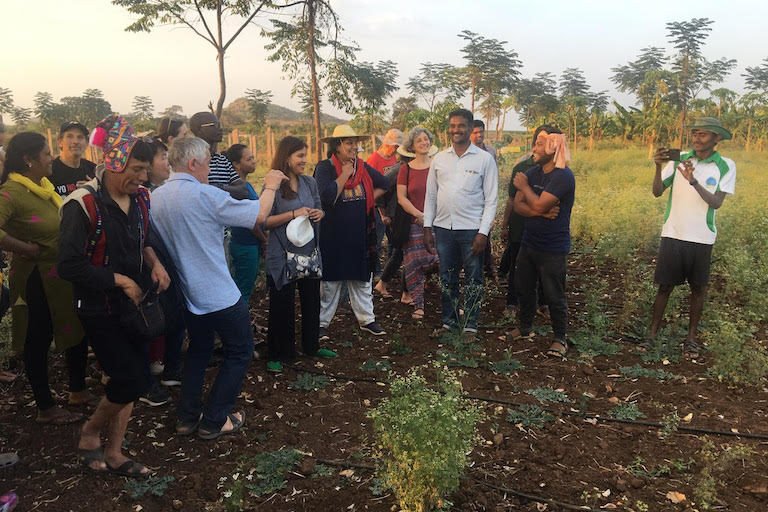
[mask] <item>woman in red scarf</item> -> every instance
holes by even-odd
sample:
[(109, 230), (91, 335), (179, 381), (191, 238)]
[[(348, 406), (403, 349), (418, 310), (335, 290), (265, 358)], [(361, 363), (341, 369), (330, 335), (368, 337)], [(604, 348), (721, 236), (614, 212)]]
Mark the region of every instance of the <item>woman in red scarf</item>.
[(357, 157), (358, 143), (369, 137), (357, 134), (347, 125), (340, 125), (335, 128), (332, 136), (322, 140), (328, 144), (328, 159), (320, 162), (315, 169), (315, 175), (325, 216), (321, 222), (320, 248), (323, 262), (323, 279), (321, 291), (320, 339), (328, 339), (326, 331), (336, 311), (341, 296), (342, 286), (346, 284), (351, 305), (361, 329), (378, 336), (386, 333), (376, 321), (373, 309), (371, 278), (377, 255), (374, 210), (375, 198), (384, 193), (388, 187), (388, 180)]

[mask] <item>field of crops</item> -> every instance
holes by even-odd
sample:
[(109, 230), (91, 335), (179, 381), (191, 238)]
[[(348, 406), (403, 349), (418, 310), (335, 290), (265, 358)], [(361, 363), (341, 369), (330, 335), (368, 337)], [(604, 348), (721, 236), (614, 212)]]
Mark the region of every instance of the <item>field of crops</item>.
[[(426, 484), (415, 476), (397, 488), (396, 472), (384, 473), (382, 463), (391, 439), (404, 434), (425, 444), (470, 416), (435, 415), (425, 432), (404, 418), (428, 401), (439, 414), (451, 410), (449, 402), (423, 392), (407, 403), (391, 393), (404, 387), (392, 381), (423, 365), (427, 388), (436, 384), (435, 361), (457, 373), (466, 399), (442, 395), (471, 405), (479, 418), (465, 472), (452, 490), (436, 502), (442, 510), (503, 511), (619, 510), (632, 512), (715, 510), (754, 512), (768, 509), (768, 392), (766, 385), (768, 222), (762, 191), (768, 190), (768, 155), (725, 150), (738, 164), (737, 194), (727, 199), (719, 214), (711, 292), (705, 308), (701, 334), (709, 349), (696, 359), (684, 358), (679, 347), (687, 327), (687, 289), (677, 290), (671, 299), (664, 331), (655, 344), (644, 348), (654, 290), (652, 276), (665, 199), (651, 195), (653, 168), (645, 150), (577, 152), (572, 165), (578, 184), (572, 226), (575, 242), (569, 261), (568, 299), (573, 347), (564, 362), (544, 357), (552, 331), (538, 318), (534, 340), (513, 342), (508, 336), (515, 321), (504, 314), (504, 283), (489, 282), (477, 341), (431, 335), (439, 323), (439, 283), (429, 283), (425, 321), (411, 321), (411, 310), (396, 300), (375, 299), (377, 318), (389, 334), (375, 339), (360, 332), (348, 307), (341, 307), (328, 332), (340, 358), (321, 362), (302, 358), (280, 375), (266, 374), (263, 360), (253, 362), (240, 399), (249, 421), (239, 433), (212, 443), (174, 435), (174, 409), (138, 406), (129, 428), (128, 447), (131, 455), (155, 468), (158, 476), (143, 484), (83, 473), (75, 462), (76, 427), (43, 427), (34, 423), (35, 410), (24, 378), (0, 390), (0, 451), (18, 450), (23, 462), (0, 479), (0, 491), (14, 488), (22, 500), (21, 510), (61, 511), (91, 509), (130, 511), (348, 510), (399, 511), (399, 496)], [(440, 460), (445, 468), (453, 458), (435, 459), (441, 449), (413, 451), (411, 467), (426, 467)], [(262, 285), (254, 294), (252, 310), (259, 324), (266, 325), (267, 295)], [(56, 358), (53, 384), (63, 398), (66, 380), (62, 358)], [(402, 415), (381, 419), (388, 407)], [(506, 185), (510, 170), (505, 166), (501, 182)]]

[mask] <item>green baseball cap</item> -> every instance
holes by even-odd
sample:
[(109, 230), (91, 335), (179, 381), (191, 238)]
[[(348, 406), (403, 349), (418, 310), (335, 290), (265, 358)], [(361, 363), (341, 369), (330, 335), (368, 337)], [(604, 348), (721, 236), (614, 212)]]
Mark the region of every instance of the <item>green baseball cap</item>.
[(732, 138), (731, 132), (724, 128), (720, 120), (714, 117), (702, 117), (695, 120), (693, 124), (688, 127), (691, 131), (695, 130), (708, 131), (720, 135), (723, 140), (728, 140)]

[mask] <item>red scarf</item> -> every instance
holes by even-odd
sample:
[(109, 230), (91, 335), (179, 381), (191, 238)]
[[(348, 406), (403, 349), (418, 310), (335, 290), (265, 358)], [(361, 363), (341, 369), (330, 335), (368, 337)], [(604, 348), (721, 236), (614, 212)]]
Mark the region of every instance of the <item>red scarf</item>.
[[(365, 192), (366, 206), (366, 213), (370, 214), (374, 206), (374, 196), (373, 183), (371, 178), (364, 166), (364, 162), (360, 159), (356, 159), (356, 168), (355, 172), (347, 181), (344, 186), (345, 189), (353, 189), (362, 183)], [(337, 177), (341, 175), (343, 166), (335, 154), (331, 156), (331, 161), (335, 169)]]

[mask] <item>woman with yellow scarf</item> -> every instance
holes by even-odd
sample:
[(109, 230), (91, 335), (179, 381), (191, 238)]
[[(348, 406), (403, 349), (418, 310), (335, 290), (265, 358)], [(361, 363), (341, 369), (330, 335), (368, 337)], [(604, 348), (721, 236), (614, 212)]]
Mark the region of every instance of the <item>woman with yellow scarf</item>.
[(83, 331), (75, 313), (71, 284), (59, 278), (56, 270), (59, 236), (59, 211), (62, 201), (49, 180), (52, 158), (49, 146), (42, 134), (23, 132), (13, 136), (6, 149), (6, 159), (0, 183), (0, 249), (13, 253), (9, 274), (13, 328), (13, 348), (16, 353), (23, 352), (26, 371), (38, 409), (37, 422), (48, 424), (65, 424), (82, 420), (82, 416), (57, 406), (50, 390), (48, 379), (48, 356), (51, 340), (55, 340), (57, 350), (65, 350), (69, 373), (70, 404), (79, 404), (92, 397), (85, 387), (85, 374), (87, 358), (87, 345), (83, 341)]

